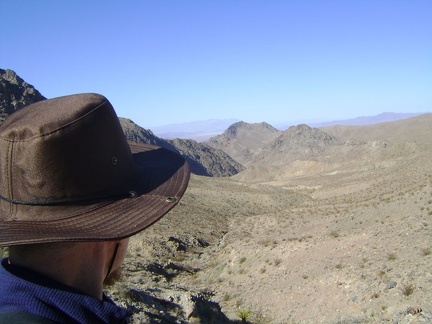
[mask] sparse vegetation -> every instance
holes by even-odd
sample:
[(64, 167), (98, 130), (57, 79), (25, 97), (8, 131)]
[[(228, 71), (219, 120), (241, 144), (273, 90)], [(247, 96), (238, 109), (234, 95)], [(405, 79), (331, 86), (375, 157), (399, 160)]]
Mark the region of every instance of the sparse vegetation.
[[(340, 302), (346, 302), (346, 286), (356, 290), (353, 302), (359, 304), (369, 297), (373, 300), (364, 316), (374, 314), (374, 321), (379, 322), (390, 308), (396, 312), (402, 308), (400, 302), (392, 299), (396, 295), (414, 294), (414, 298), (422, 298), (421, 294), (416, 295), (413, 287), (421, 284), (423, 291), (430, 287), (430, 282), (420, 282), (430, 250), (425, 244), (430, 238), (428, 210), (430, 197), (430, 187), (417, 186), (422, 173), (413, 172), (410, 164), (403, 170), (385, 167), (329, 176), (324, 175), (289, 178), (289, 183), (280, 177), (270, 185), (233, 179), (192, 177), (192, 183), (180, 206), (152, 227), (140, 238), (141, 254), (144, 258), (154, 250), (153, 256), (162, 264), (166, 256), (157, 248), (159, 243), (151, 240), (167, 233), (197, 233), (210, 243), (210, 248), (188, 247), (187, 252), (182, 252), (182, 265), (193, 264), (200, 268), (194, 275), (186, 274), (177, 277), (170, 284), (195, 287), (206, 285), (216, 292), (223, 310), (239, 321), (237, 311), (245, 305), (259, 309), (260, 313), (265, 314), (260, 323), (291, 323), (313, 320), (298, 314), (316, 314), (318, 307), (331, 319), (337, 321), (320, 301), (311, 302), (307, 294), (316, 293), (325, 296), (330, 285), (334, 285), (335, 277), (322, 276), (327, 273), (337, 277), (338, 287), (333, 297)], [(386, 289), (387, 284), (409, 274), (413, 290), (403, 289), (401, 283)], [(412, 273), (413, 262), (420, 265), (418, 273)], [(178, 251), (171, 251), (170, 260), (177, 260)], [(254, 312), (245, 321), (257, 323)], [(304, 295), (292, 295), (299, 290), (306, 291)], [(260, 294), (266, 294), (268, 300), (263, 303)], [(284, 310), (277, 309), (279, 302), (284, 304)], [(159, 287), (165, 282), (161, 281), (155, 285)], [(143, 285), (153, 281), (145, 279)], [(352, 167), (359, 171), (359, 164)], [(190, 224), (201, 224), (196, 228)], [(338, 315), (343, 316), (344, 309)], [(288, 185), (290, 189), (281, 188)], [(312, 286), (315, 292), (309, 291)]]

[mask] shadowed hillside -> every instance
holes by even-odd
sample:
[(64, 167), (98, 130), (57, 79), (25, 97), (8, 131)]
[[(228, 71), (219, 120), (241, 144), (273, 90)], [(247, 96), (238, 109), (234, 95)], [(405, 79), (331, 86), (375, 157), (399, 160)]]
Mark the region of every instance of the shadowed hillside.
[(219, 177), (232, 176), (245, 169), (242, 165), (233, 159), (222, 150), (213, 148), (203, 143), (199, 143), (193, 140), (174, 139), (167, 141), (174, 146), (176, 151), (181, 155), (187, 159), (192, 166), (192, 171), (198, 175), (205, 175)]
[(188, 162), (190, 164), (191, 170), (194, 174), (206, 176), (231, 176), (243, 170), (245, 168), (222, 151), (208, 146), (203, 143), (199, 143), (193, 140), (182, 140), (178, 139), (172, 140), (165, 140), (156, 136), (149, 130), (145, 130), (128, 119), (120, 118), (120, 120), (122, 127), (127, 139), (137, 142), (147, 143), (163, 147), (173, 151), (183, 156)]

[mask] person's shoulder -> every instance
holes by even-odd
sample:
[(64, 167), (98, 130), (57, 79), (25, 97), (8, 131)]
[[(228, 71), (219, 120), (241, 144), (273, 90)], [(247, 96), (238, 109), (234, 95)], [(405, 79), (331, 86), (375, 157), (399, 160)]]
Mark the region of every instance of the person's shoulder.
[(50, 324), (54, 323), (54, 322), (42, 317), (29, 313), (21, 311), (7, 311), (3, 312), (0, 312), (0, 323), (17, 324)]

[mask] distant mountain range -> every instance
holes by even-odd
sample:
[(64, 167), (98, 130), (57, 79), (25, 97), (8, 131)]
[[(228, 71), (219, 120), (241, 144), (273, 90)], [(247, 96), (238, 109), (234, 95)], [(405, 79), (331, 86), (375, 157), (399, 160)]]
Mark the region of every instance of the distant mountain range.
[(353, 119), (330, 121), (331, 122), (313, 123), (309, 124), (310, 126), (315, 127), (321, 127), (337, 125), (359, 126), (362, 125), (369, 125), (400, 120), (409, 118), (420, 115), (425, 113), (401, 113), (385, 112), (380, 114), (372, 116), (366, 116), (358, 117)]
[[(240, 121), (237, 119), (210, 119), (212, 120), (197, 121), (152, 127), (152, 131), (158, 136), (162, 138), (169, 139), (179, 138), (186, 139), (192, 139), (201, 142), (206, 141), (213, 137), (221, 134), (230, 126)], [(410, 118), (425, 113), (399, 113), (385, 112), (380, 114), (372, 116), (364, 116), (351, 119), (314, 123), (307, 123), (309, 126), (317, 128), (335, 125), (346, 125), (353, 126), (379, 124), (377, 123), (390, 122)], [(294, 125), (288, 125), (286, 126), (277, 126), (276, 128), (283, 131)]]

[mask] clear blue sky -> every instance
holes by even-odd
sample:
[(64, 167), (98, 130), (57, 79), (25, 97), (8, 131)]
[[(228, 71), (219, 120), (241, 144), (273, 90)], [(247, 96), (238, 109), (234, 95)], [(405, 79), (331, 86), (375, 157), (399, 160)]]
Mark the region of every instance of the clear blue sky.
[(199, 120), (235, 118), (249, 122), (300, 122), (324, 121), (378, 114), (384, 112), (432, 112), (432, 0), (260, 0), (126, 0), (122, 1), (98, 0), (0, 0), (0, 37), (0, 68), (13, 70), (48, 98), (82, 92), (96, 92), (104, 94), (113, 104), (119, 116), (129, 118), (144, 128), (155, 126)]

